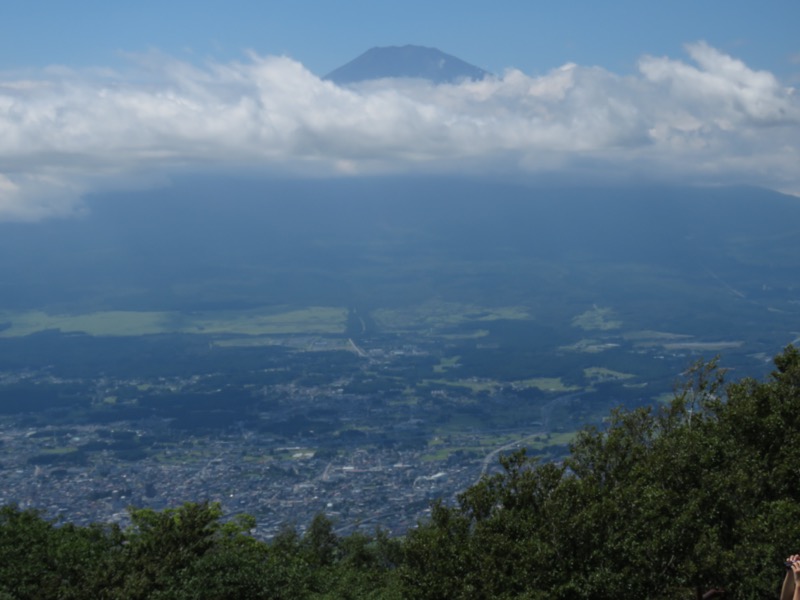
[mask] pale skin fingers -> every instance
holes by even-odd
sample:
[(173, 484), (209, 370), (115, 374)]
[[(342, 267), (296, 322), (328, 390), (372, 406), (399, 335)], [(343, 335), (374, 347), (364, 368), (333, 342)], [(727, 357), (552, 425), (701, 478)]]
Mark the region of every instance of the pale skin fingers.
[(782, 588), (780, 598), (782, 600), (800, 600), (800, 585), (795, 584), (798, 580), (798, 576), (797, 572), (800, 567), (800, 555), (795, 554), (790, 556), (786, 560), (787, 563), (791, 564), (791, 568), (787, 569)]

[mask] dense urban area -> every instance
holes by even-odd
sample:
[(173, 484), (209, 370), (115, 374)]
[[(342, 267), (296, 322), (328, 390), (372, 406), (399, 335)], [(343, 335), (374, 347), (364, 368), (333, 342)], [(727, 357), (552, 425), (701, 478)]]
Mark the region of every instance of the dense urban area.
[[(608, 311), (593, 309), (594, 325), (603, 327), (589, 352), (562, 347), (561, 358), (598, 363), (597, 353), (616, 351), (668, 367), (661, 389), (630, 374), (599, 367), (573, 368), (574, 376), (529, 378), (506, 381), (475, 376), (460, 363), (469, 348), (498, 352), (490, 335), (441, 343), (442, 339), (415, 334), (362, 336), (358, 341), (344, 335), (301, 335), (249, 337), (163, 336), (119, 339), (45, 332), (6, 342), (17, 348), (19, 361), (28, 347), (47, 345), (62, 354), (65, 345), (74, 347), (75, 362), (0, 373), (0, 392), (4, 399), (0, 433), (1, 503), (41, 509), (50, 517), (77, 523), (108, 522), (128, 523), (130, 507), (168, 508), (190, 501), (219, 501), (227, 515), (250, 514), (257, 518), (256, 536), (271, 538), (287, 525), (304, 529), (317, 513), (328, 515), (340, 533), (381, 528), (400, 535), (429, 515), (433, 499), (451, 502), (483, 475), (498, 468), (498, 455), (523, 447), (546, 460), (560, 460), (579, 425), (598, 421), (609, 408), (623, 402), (633, 405), (652, 401), (653, 394), (667, 394), (681, 366), (690, 363), (696, 342), (665, 334), (624, 335), (601, 319)], [(96, 373), (80, 359), (84, 352), (102, 355)]]

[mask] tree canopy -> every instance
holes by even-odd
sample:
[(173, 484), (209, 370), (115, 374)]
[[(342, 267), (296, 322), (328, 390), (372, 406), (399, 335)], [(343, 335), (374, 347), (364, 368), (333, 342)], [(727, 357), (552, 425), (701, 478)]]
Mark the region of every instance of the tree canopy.
[(791, 346), (775, 360), (776, 369), (765, 383), (747, 379), (725, 386), (715, 364), (698, 364), (691, 370), (689, 383), (665, 406), (613, 411), (605, 428), (585, 428), (572, 444), (570, 456), (561, 464), (538, 464), (522, 451), (502, 459), (504, 472), (481, 481), (461, 495), (457, 507), (435, 506), (432, 520), (411, 532), (405, 543), (406, 561), (402, 568), (404, 584), (419, 598), (694, 598), (711, 589), (726, 589), (729, 598), (775, 598), (780, 584), (782, 559), (800, 548), (800, 471), (795, 463), (800, 440), (800, 353)]

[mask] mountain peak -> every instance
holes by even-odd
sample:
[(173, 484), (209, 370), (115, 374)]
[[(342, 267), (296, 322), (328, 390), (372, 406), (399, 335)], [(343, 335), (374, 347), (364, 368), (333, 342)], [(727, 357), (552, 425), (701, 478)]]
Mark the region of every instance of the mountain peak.
[(387, 78), (419, 78), (429, 80), (435, 83), (451, 83), (466, 79), (479, 80), (484, 78), (488, 72), (435, 48), (412, 45), (399, 46), (373, 47), (353, 60), (329, 73), (323, 78), (338, 84), (348, 84), (368, 80)]

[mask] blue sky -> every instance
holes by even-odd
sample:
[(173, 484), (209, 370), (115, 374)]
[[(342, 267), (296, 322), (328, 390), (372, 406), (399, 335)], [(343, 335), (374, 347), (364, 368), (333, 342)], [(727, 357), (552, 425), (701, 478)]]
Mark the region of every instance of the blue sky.
[(123, 2), (92, 0), (28, 0), (24, 2), (6, 2), (0, 12), (0, 69), (59, 64), (77, 66), (118, 64), (121, 53), (154, 49), (191, 60), (236, 58), (249, 48), (261, 54), (288, 54), (319, 75), (330, 71), (372, 46), (411, 44), (434, 46), (497, 73), (512, 66), (530, 74), (541, 73), (567, 62), (602, 66), (617, 72), (631, 71), (641, 54), (672, 55), (680, 53), (682, 44), (702, 40), (723, 51), (733, 53), (753, 67), (787, 75), (800, 69), (790, 61), (800, 53), (797, 30), (800, 19), (800, 3), (795, 0), (712, 0), (673, 0), (669, 2), (641, 0), (543, 2), (531, 0), (509, 0), (493, 3), (484, 0), (383, 2), (379, 0), (205, 1), (174, 0)]
[[(30, 0), (4, 3), (0, 9), (0, 220), (33, 220), (79, 212), (85, 197), (95, 191), (167, 184), (173, 175), (217, 169), (297, 176), (353, 176), (405, 172), (481, 173), (531, 179), (552, 174), (584, 178), (760, 185), (800, 195), (800, 72), (800, 2), (794, 0), (555, 2), (517, 1), (489, 2), (265, 1), (192, 2), (177, 0), (127, 2)], [(496, 74), (494, 79), (439, 86), (420, 81), (381, 81), (343, 89), (318, 78), (373, 46), (409, 44), (436, 47)]]

